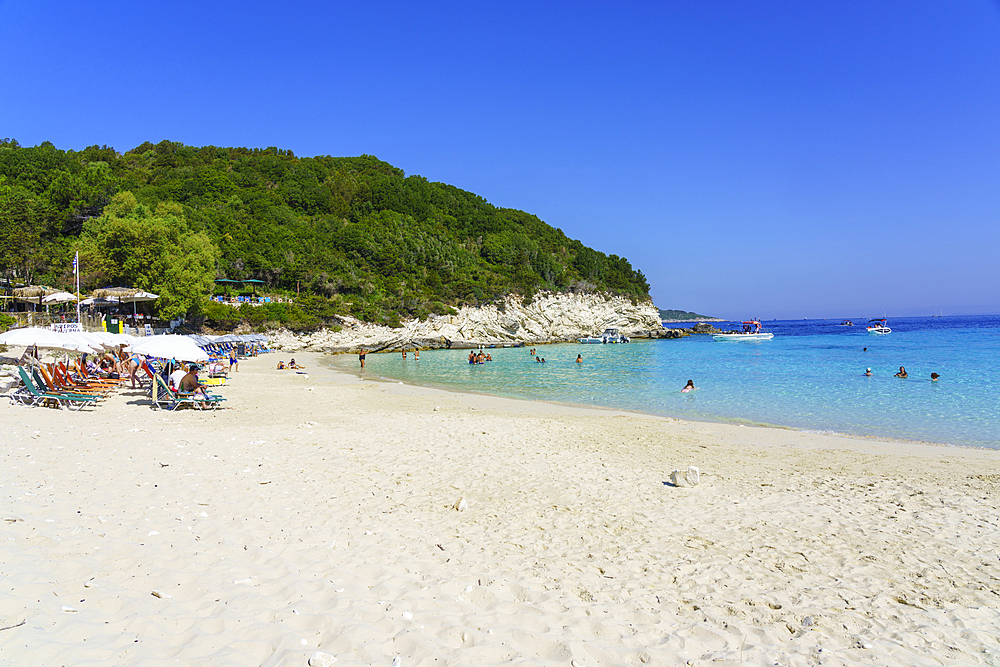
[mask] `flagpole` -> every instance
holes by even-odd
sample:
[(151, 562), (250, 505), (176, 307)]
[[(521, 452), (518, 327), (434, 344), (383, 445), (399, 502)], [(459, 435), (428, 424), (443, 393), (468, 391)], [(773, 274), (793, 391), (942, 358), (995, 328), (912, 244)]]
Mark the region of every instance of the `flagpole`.
[(81, 324), (80, 307), (79, 272), (79, 252), (77, 251), (74, 258), (74, 273), (76, 281), (76, 292), (77, 300), (76, 304), (77, 316), (77, 323)]

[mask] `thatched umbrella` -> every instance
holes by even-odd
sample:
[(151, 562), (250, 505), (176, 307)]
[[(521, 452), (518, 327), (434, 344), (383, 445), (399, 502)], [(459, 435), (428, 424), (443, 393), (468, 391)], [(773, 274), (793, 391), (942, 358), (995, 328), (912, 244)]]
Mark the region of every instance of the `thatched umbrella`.
[(95, 290), (91, 293), (95, 296), (105, 298), (111, 298), (122, 299), (126, 297), (130, 297), (142, 291), (138, 289), (126, 287), (107, 287)]
[(44, 286), (36, 285), (26, 286), (27, 287), (15, 288), (13, 292), (14, 297), (24, 300), (33, 299), (37, 297), (39, 307), (42, 307), (42, 298), (49, 295), (57, 292), (57, 290)]

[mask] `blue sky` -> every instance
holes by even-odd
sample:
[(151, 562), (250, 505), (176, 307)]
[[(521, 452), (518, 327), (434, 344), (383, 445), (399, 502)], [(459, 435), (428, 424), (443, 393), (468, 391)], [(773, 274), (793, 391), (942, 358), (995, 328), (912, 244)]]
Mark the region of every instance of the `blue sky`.
[(0, 134), (31, 146), (47, 140), (66, 150), (106, 143), (123, 152), (145, 141), (173, 140), (192, 145), (284, 147), (301, 156), (372, 154), (405, 170), (477, 193), (496, 205), (526, 210), (597, 249), (626, 257), (648, 277), (656, 305), (726, 317), (796, 318), (1000, 312), (1000, 2), (943, 2), (434, 3), (88, 2), (0, 0)]

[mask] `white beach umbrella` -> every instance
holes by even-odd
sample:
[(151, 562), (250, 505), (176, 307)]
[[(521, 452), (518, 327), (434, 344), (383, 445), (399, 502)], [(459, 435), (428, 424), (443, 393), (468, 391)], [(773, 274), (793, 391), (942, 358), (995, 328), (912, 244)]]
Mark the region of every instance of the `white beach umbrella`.
[(94, 351), (90, 344), (75, 339), (67, 335), (54, 332), (48, 329), (36, 328), (21, 328), (7, 331), (0, 335), (0, 344), (30, 347), (35, 346), (41, 348), (56, 349), (74, 352), (85, 352), (90, 353)]
[(46, 305), (55, 305), (77, 301), (77, 297), (71, 293), (60, 291), (46, 296), (42, 298), (42, 303)]
[(114, 347), (121, 344), (116, 337), (120, 334), (114, 334), (110, 332), (102, 331), (95, 332), (88, 332), (87, 335), (96, 340), (106, 347)]
[(106, 332), (74, 332), (73, 335), (86, 341), (97, 349), (110, 348), (115, 346), (115, 344), (105, 339), (101, 334)]
[(174, 335), (156, 335), (143, 338), (132, 346), (132, 351), (136, 353), (163, 359), (175, 359), (179, 361), (197, 362), (209, 360), (210, 356), (186, 336)]
[[(100, 341), (96, 340), (84, 333), (80, 332), (67, 332), (56, 334), (64, 338), (67, 338), (81, 346), (80, 352), (85, 351), (89, 353), (99, 352), (103, 351), (104, 347)], [(88, 350), (81, 349), (87, 346)]]
[(144, 291), (140, 291), (133, 295), (120, 297), (120, 300), (124, 302), (133, 302), (131, 303), (153, 301), (159, 298), (159, 295)]

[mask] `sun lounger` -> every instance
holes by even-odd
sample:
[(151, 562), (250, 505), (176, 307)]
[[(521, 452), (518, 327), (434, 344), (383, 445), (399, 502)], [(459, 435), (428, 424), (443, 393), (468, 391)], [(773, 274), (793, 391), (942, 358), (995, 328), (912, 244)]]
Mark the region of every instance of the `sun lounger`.
[(92, 396), (99, 400), (107, 399), (107, 390), (99, 391), (94, 388), (66, 384), (56, 370), (53, 365), (50, 370), (41, 365), (37, 370), (43, 381), (45, 386), (51, 392)]
[(11, 401), (33, 406), (38, 405), (55, 404), (61, 409), (71, 409), (80, 410), (86, 405), (96, 403), (96, 398), (89, 396), (47, 391), (40, 389), (24, 367), (19, 367), (18, 370), (23, 386), (11, 394)]
[(71, 371), (64, 363), (61, 362), (54, 367), (55, 372), (54, 379), (64, 386), (83, 393), (89, 392), (98, 393), (108, 393), (112, 392), (119, 386), (117, 382), (108, 383), (100, 380), (82, 380), (77, 374), (74, 379), (74, 375)]
[(68, 390), (62, 387), (57, 386), (43, 365), (39, 367), (31, 369), (31, 374), (37, 387), (43, 392), (47, 390), (50, 393), (60, 394), (70, 396), (77, 396), (91, 398), (97, 400), (105, 398), (92, 393), (74, 390)]
[(219, 396), (210, 394), (204, 395), (186, 394), (172, 390), (161, 376), (154, 374), (151, 401), (151, 408), (158, 409), (173, 410), (186, 405), (199, 409), (207, 409), (214, 410), (219, 408), (224, 398)]

